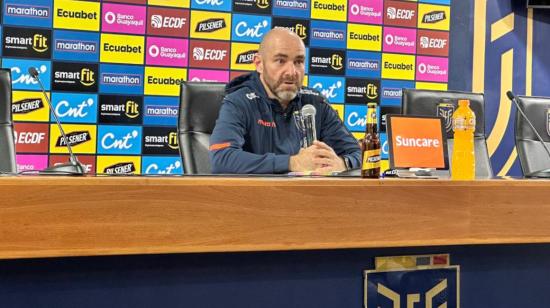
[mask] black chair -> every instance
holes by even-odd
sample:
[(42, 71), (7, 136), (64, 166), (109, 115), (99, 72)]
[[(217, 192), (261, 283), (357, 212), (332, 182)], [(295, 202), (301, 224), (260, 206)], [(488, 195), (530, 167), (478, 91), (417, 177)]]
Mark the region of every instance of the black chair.
[[(523, 174), (527, 176), (537, 171), (550, 168), (550, 159), (543, 146), (525, 119), (521, 116), (519, 112), (516, 112), (515, 127), (515, 142)], [(550, 148), (550, 98), (546, 97), (533, 97), (519, 96), (516, 101), (539, 134), (546, 145)]]
[(17, 172), (15, 150), (14, 135), (14, 131), (12, 119), (12, 94), (11, 71), (8, 69), (0, 69), (0, 172)]
[(209, 149), (209, 140), (214, 128), (225, 93), (225, 84), (205, 82), (185, 82), (181, 84), (179, 116), (178, 125), (178, 137), (180, 153), (183, 163), (185, 174), (211, 174), (211, 169), (210, 162), (208, 153)]
[(484, 112), (484, 98), (483, 94), (455, 91), (439, 91), (429, 90), (403, 89), (402, 106), (402, 113), (409, 115), (441, 116), (445, 118), (447, 133), (449, 157), (451, 157), (454, 143), (451, 122), (452, 111), (448, 112), (450, 108), (446, 107), (442, 104), (448, 104), (452, 105), (451, 110), (456, 110), (458, 103), (458, 99), (468, 99), (470, 102), (470, 107), (476, 115), (476, 128), (474, 134), (474, 147), (476, 162), (476, 178), (489, 178), (493, 177), (493, 173), (486, 143)]

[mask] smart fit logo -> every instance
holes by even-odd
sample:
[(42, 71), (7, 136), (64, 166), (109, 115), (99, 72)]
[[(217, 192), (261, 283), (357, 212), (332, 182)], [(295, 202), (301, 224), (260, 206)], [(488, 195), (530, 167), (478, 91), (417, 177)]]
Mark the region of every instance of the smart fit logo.
[(34, 50), (38, 52), (44, 52), (48, 50), (48, 46), (47, 44), (48, 38), (40, 34), (35, 34), (33, 37), (33, 41), (32, 45)]
[(95, 75), (94, 71), (93, 71), (88, 68), (83, 68), (82, 70), (81, 68), (80, 79), (80, 83), (85, 86), (91, 86), (95, 84)]
[(331, 67), (336, 70), (341, 70), (343, 67), (343, 59), (340, 55), (336, 54), (333, 54), (331, 57)]

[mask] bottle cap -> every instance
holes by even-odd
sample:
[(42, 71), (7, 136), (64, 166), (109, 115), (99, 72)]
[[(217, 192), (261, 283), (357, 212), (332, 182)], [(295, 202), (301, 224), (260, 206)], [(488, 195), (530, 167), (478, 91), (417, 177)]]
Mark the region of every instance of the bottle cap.
[(372, 107), (373, 108), (377, 107), (377, 103), (373, 102), (369, 102), (371, 103), (367, 103), (367, 107)]
[(470, 102), (469, 100), (465, 99), (462, 99), (458, 100), (458, 105), (461, 106), (469, 106)]

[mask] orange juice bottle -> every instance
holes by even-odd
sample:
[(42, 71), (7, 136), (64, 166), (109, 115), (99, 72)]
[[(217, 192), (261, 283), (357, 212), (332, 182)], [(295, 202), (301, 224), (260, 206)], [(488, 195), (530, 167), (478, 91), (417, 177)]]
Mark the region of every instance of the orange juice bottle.
[(476, 122), (475, 113), (469, 108), (470, 100), (458, 100), (458, 107), (452, 117), (454, 136), (454, 145), (451, 164), (451, 180), (475, 180), (475, 166), (474, 143), (474, 134)]

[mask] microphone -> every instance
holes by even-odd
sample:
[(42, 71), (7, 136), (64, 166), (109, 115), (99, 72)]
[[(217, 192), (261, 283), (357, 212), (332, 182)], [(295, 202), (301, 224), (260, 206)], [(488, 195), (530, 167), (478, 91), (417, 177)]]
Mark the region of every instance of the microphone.
[(48, 174), (71, 175), (85, 175), (85, 167), (79, 162), (77, 158), (72, 151), (72, 148), (68, 139), (64, 131), (61, 123), (57, 116), (57, 115), (51, 104), (51, 102), (47, 95), (44, 87), (39, 77), (38, 78), (39, 72), (35, 67), (29, 67), (28, 72), (32, 78), (38, 82), (41, 89), (44, 97), (50, 110), (53, 115), (61, 134), (65, 141), (67, 148), (69, 152), (70, 160), (69, 162), (49, 167), (41, 171)]
[[(507, 91), (506, 96), (513, 102), (523, 118), (528, 124), (535, 134), (538, 140), (543, 146), (549, 158), (550, 158), (550, 150), (538, 132), (521, 108), (515, 96), (512, 91)], [(523, 175), (527, 178), (550, 178), (550, 168), (546, 169), (540, 170), (533, 172)]]
[(316, 109), (313, 105), (307, 104), (302, 107), (301, 112), (304, 121), (306, 142), (306, 147), (312, 146), (315, 140), (317, 140), (316, 131), (315, 121)]

